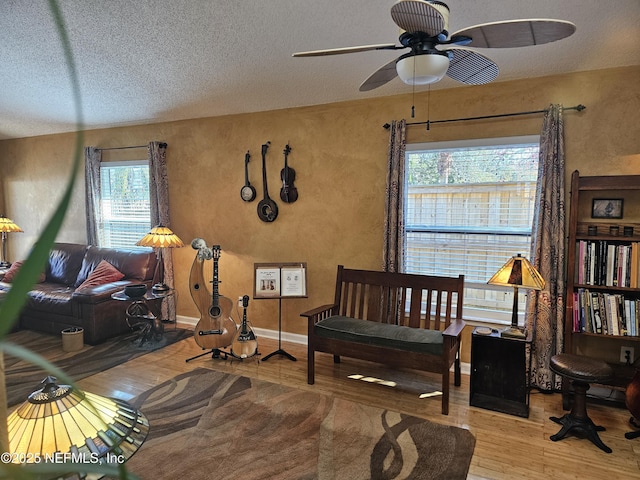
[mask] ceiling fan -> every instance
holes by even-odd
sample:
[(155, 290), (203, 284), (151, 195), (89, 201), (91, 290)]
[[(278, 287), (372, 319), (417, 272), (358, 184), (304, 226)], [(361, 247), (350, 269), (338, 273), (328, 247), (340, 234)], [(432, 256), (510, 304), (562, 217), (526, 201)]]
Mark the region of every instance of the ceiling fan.
[(428, 0), (398, 0), (391, 8), (391, 18), (402, 29), (399, 37), (400, 47), (393, 44), (381, 44), (319, 50), (294, 53), (293, 57), (306, 57), (332, 55), (377, 50), (395, 50), (410, 49), (410, 51), (379, 68), (360, 85), (359, 91), (368, 91), (384, 85), (398, 76), (405, 83), (411, 85), (424, 85), (438, 82), (446, 75), (453, 79), (466, 84), (476, 85), (488, 83), (496, 79), (499, 71), (498, 66), (489, 58), (473, 50), (462, 47), (493, 48), (511, 48), (545, 44), (565, 38), (573, 34), (577, 28), (571, 22), (552, 19), (525, 19), (486, 23), (465, 28), (449, 35), (448, 28), (449, 8), (444, 2)]

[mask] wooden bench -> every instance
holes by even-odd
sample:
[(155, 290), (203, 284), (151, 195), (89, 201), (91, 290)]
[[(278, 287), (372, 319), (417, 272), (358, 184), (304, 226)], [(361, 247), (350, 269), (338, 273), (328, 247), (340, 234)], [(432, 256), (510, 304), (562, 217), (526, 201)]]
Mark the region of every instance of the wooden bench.
[(456, 278), (348, 269), (340, 265), (337, 270), (335, 300), (333, 304), (324, 305), (301, 314), (308, 319), (308, 383), (313, 384), (315, 380), (315, 352), (334, 354), (334, 362), (339, 363), (340, 355), (397, 367), (409, 368), (440, 374), (442, 378), (442, 414), (448, 414), (449, 398), (450, 368), (454, 364), (454, 385), (460, 386), (460, 367), (459, 350), (464, 323), (462, 319), (464, 279), (463, 274)]

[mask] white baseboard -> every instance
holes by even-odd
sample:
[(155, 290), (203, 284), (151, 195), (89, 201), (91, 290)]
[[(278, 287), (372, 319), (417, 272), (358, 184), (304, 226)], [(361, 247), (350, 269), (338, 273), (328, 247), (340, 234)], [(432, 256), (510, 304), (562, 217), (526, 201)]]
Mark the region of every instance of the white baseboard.
[[(281, 340), (284, 341), (303, 345), (307, 345), (307, 335), (296, 334), (287, 332), (282, 332), (281, 336)], [(256, 335), (260, 337), (278, 340), (278, 331), (260, 328), (254, 328)], [(177, 315), (177, 323), (188, 325), (195, 327), (198, 321), (198, 318)], [(461, 365), (461, 374), (470, 375), (470, 364), (462, 362)]]
[[(307, 345), (307, 336), (305, 335), (295, 334), (286, 332), (282, 332), (281, 339), (283, 341), (305, 345)], [(278, 331), (254, 327), (253, 329), (258, 337), (260, 337), (278, 340)], [(179, 323), (195, 327), (199, 319), (192, 317), (177, 315), (177, 322)]]

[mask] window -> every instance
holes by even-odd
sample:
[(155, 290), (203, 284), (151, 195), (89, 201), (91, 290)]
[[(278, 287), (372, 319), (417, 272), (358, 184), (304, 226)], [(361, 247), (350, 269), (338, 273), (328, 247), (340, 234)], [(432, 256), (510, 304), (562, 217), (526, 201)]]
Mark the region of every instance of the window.
[[(512, 256), (519, 253), (529, 257), (538, 168), (539, 136), (479, 140), (451, 143), (407, 144), (406, 158), (405, 221), (405, 272), (449, 276), (465, 275), (465, 319), (510, 323), (513, 303), (513, 289), (488, 285), (487, 280)], [(520, 290), (519, 306), (524, 310), (526, 290)]]
[(147, 159), (142, 161), (102, 162), (100, 169), (101, 193), (101, 218), (98, 223), (99, 245), (103, 247), (131, 247), (151, 229), (150, 208), (149, 177), (149, 167)]

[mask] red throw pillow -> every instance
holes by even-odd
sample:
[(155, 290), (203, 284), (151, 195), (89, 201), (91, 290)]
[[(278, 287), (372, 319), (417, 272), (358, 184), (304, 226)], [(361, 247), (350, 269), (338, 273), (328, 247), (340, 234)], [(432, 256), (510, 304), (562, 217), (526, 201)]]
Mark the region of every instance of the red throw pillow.
[(120, 280), (126, 276), (105, 260), (102, 260), (91, 273), (88, 277), (77, 289), (92, 287)]
[[(17, 261), (12, 264), (1, 280), (5, 282), (10, 283), (14, 280), (15, 276), (23, 263), (22, 261)], [(45, 274), (41, 273), (37, 279), (37, 283), (41, 283), (45, 281)]]

